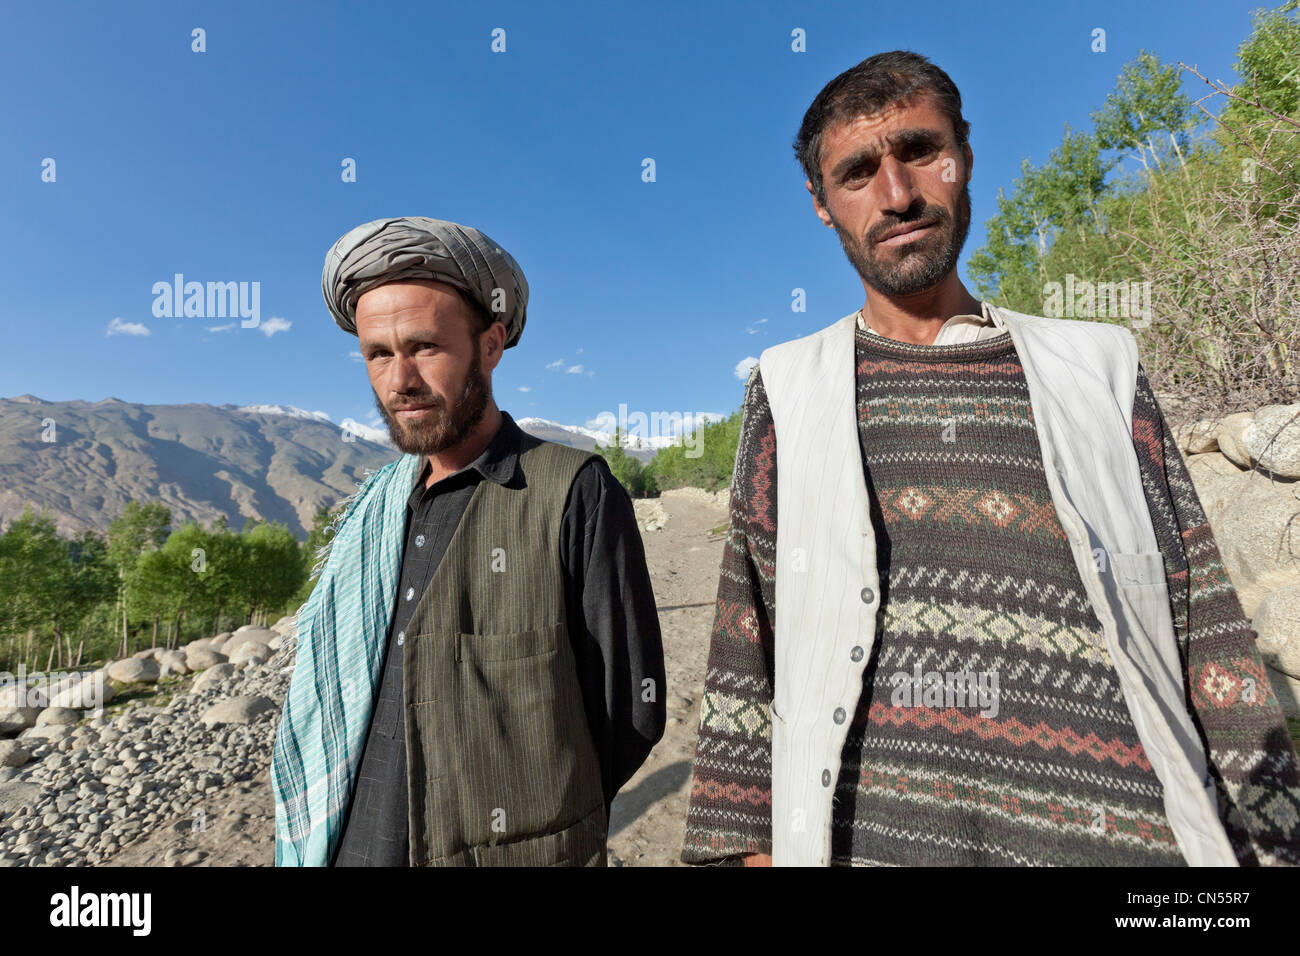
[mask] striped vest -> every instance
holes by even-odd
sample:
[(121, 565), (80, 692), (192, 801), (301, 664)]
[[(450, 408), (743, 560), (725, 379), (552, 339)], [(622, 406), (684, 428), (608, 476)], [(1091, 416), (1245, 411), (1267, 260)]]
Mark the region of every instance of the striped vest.
[[(873, 531), (857, 430), (854, 367), (855, 313), (814, 334), (766, 349), (758, 359), (776, 430), (778, 511), (775, 582), (775, 698), (771, 703), (773, 864), (827, 866), (830, 857), (832, 800), (848, 724), (835, 716), (855, 712), (874, 641), (880, 590)], [(1172, 622), (1163, 560), (1149, 516), (1132, 439), (1131, 408), (1136, 387), (1137, 349), (1131, 333), (1117, 325), (1031, 316), (989, 306), (994, 323), (1010, 333), (1025, 373), (1048, 485), (1084, 586), (1103, 631), (1137, 734), (1163, 788), (1166, 816), (1189, 865), (1238, 865), (1220, 820), (1204, 748), (1190, 716)]]
[(405, 640), (403, 699), (408, 770), (410, 860), (411, 866), (606, 865), (607, 824), (600, 767), (587, 722), (569, 638), (559, 541), (562, 518), (570, 486), (583, 464), (595, 455), (524, 434), (518, 459), (526, 486), (515, 488), (479, 481), (444, 556), (415, 609)]

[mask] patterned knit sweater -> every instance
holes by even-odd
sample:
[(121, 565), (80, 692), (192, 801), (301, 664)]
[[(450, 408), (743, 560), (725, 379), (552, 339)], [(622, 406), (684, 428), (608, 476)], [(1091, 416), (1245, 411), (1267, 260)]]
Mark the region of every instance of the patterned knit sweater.
[[(1163, 809), (1162, 788), (1141, 745), (1046, 484), (1024, 373), (1008, 334), (961, 345), (917, 346), (859, 330), (856, 335), (857, 415), (882, 591), (876, 639), (844, 750), (832, 813), (832, 865), (1185, 865)], [(1219, 785), (1221, 818), (1242, 864), (1300, 864), (1300, 776), (1283, 717), (1195, 491), (1141, 368), (1133, 412), (1133, 440), (1167, 578), (1189, 705)], [(721, 573), (682, 860), (698, 864), (771, 849), (771, 774), (769, 704), (773, 695), (776, 486), (775, 432), (760, 372), (748, 391), (731, 499), (731, 528)]]

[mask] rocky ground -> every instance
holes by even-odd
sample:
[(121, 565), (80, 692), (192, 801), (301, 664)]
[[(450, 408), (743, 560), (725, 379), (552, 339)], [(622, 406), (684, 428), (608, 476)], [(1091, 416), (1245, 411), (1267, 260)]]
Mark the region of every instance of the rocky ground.
[[(196, 674), (180, 674), (184, 668), (119, 662), (117, 674), (145, 679), (117, 682), (122, 689), (99, 716), (66, 723), (43, 723), (0, 745), (0, 865), (223, 866), (269, 866), (274, 864), (274, 822), (269, 767), (275, 730), (292, 663), (292, 622), (284, 619), (271, 630), (249, 627), (206, 649), (218, 658), (190, 650), (191, 663), (207, 665)], [(726, 497), (688, 490), (637, 504), (665, 643), (668, 723), (663, 740), (614, 803), (610, 825), (610, 865), (676, 865), (682, 841), (694, 744), (723, 537), (710, 531), (726, 523)], [(233, 651), (227, 663), (221, 651), (241, 640), (267, 647)], [(53, 716), (66, 721), (81, 715), (70, 711)]]

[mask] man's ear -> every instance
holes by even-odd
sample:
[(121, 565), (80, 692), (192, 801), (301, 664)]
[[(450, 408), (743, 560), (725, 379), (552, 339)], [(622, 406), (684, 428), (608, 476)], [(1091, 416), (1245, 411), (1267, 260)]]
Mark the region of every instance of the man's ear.
[(964, 143), (963, 148), (966, 164), (966, 183), (969, 184), (973, 173), (973, 152), (970, 147), (969, 143)]
[(485, 330), (479, 343), (479, 347), (483, 350), (480, 358), (482, 366), (486, 372), (491, 373), (503, 357), (504, 345), (507, 335), (506, 328), (503, 322), (498, 319)]
[(830, 215), (818, 200), (816, 193), (810, 180), (805, 179), (805, 187), (812, 198), (815, 212), (824, 225), (830, 228), (834, 228), (834, 224)]

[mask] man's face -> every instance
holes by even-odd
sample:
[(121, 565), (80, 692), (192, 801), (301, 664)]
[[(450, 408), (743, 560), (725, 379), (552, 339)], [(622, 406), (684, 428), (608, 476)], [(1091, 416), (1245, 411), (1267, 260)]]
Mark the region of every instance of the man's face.
[(968, 186), (973, 158), (968, 146), (958, 149), (949, 119), (925, 95), (912, 101), (829, 128), (822, 138), (821, 168), (826, 196), (825, 207), (814, 197), (815, 210), (824, 223), (835, 228), (845, 252), (865, 284), (884, 296), (901, 297), (931, 289), (955, 270), (969, 227), (971, 213)]
[[(405, 454), (435, 454), (461, 444), (481, 419), (491, 398), (490, 373), (500, 359), (504, 328), (496, 323), (475, 342), (470, 310), (451, 286), (426, 280), (410, 280), (384, 284), (361, 295), (355, 308), (358, 337), (378, 410), (386, 422), (394, 444)], [(488, 371), (484, 372), (483, 351), (488, 351)]]

